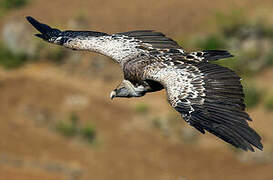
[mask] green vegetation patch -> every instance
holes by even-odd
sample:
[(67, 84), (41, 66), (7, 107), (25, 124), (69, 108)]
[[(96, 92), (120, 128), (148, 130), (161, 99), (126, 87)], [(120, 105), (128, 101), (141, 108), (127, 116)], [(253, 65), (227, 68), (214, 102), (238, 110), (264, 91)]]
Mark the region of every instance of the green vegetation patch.
[(27, 55), (22, 53), (16, 54), (13, 53), (7, 48), (2, 45), (0, 45), (0, 65), (4, 67), (5, 68), (10, 69), (19, 67), (24, 64), (27, 60)]
[(210, 35), (205, 37), (204, 37), (196, 40), (196, 46), (202, 49), (210, 50), (221, 49), (225, 48), (226, 46), (224, 38), (218, 35)]
[(81, 135), (87, 142), (92, 143), (94, 140), (96, 136), (96, 130), (94, 126), (94, 125), (89, 123), (89, 124), (86, 125), (80, 129), (81, 132), (80, 133)]
[(53, 62), (57, 64), (59, 64), (63, 63), (63, 62), (65, 58), (66, 56), (67, 58), (67, 50), (66, 52), (64, 48), (61, 48), (56, 46), (52, 46), (52, 47), (45, 49), (46, 57), (46, 58), (51, 60)]
[(63, 120), (57, 123), (55, 127), (56, 130), (63, 135), (67, 137), (79, 137), (81, 138), (87, 142), (92, 144), (95, 141), (97, 133), (96, 130), (95, 126), (89, 122), (88, 124), (84, 125), (80, 124), (79, 121), (79, 117), (74, 113), (73, 112), (67, 120)]
[(0, 18), (5, 15), (7, 11), (15, 9), (21, 8), (28, 4), (29, 0), (0, 0)]
[(9, 10), (12, 9), (20, 8), (26, 5), (28, 5), (26, 4), (30, 1), (28, 0), (1, 0), (0, 5), (1, 9)]
[(266, 110), (271, 111), (273, 111), (273, 95), (271, 95), (265, 98), (265, 100), (264, 105), (266, 109)]
[(266, 55), (265, 60), (266, 61), (265, 66), (269, 67), (267, 66), (273, 66), (273, 48), (270, 53)]
[(260, 103), (262, 95), (262, 91), (258, 88), (257, 87), (254, 83), (250, 83), (245, 85), (244, 85), (245, 101), (246, 107), (248, 108), (252, 108), (256, 106)]
[(149, 106), (147, 104), (143, 103), (140, 103), (135, 106), (135, 110), (137, 113), (144, 114), (148, 113), (149, 109)]

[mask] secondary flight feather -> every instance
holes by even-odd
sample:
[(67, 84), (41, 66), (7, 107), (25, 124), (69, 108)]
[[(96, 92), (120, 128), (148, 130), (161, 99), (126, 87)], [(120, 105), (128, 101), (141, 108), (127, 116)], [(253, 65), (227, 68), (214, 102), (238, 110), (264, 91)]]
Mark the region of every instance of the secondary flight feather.
[(255, 151), (253, 147), (263, 150), (263, 146), (261, 142), (261, 138), (256, 131), (251, 128), (247, 122), (252, 120), (245, 111), (244, 96), (243, 89), (238, 76), (229, 69), (209, 62), (233, 56), (229, 52), (222, 50), (208, 50), (186, 53), (177, 43), (160, 32), (149, 30), (142, 30), (111, 34), (93, 31), (62, 31), (51, 27), (38, 21), (31, 17), (26, 18), (40, 33), (35, 35), (48, 42), (76, 50), (83, 50), (95, 52), (108, 56), (117, 62), (123, 70), (124, 75), (124, 79), (117, 88), (111, 92), (110, 97), (112, 99), (116, 97), (140, 97), (148, 93), (165, 89), (167, 93), (167, 98), (171, 106), (180, 113), (184, 120), (203, 134), (207, 131), (238, 148), (245, 150)]

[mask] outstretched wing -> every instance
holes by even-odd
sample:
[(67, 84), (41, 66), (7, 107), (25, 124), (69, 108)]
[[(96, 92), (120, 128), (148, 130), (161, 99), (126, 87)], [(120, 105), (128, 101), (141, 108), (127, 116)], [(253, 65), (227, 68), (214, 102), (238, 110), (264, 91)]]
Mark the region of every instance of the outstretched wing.
[(227, 68), (214, 64), (203, 62), (200, 63), (192, 64), (178, 64), (174, 66), (170, 66), (163, 63), (147, 67), (146, 72), (147, 78), (161, 83), (166, 89), (169, 102), (173, 108), (180, 112), (185, 121), (194, 127), (202, 133), (209, 132), (217, 136), (227, 142), (235, 146), (244, 150), (249, 150), (254, 151), (253, 146), (254, 146), (261, 150), (263, 149), (261, 142), (261, 138), (246, 122), (251, 120), (247, 113), (245, 111), (244, 96), (240, 79), (234, 72)]
[(214, 60), (230, 57), (233, 56), (226, 51), (220, 50), (210, 50), (186, 53), (175, 41), (170, 38), (166, 37), (163, 33), (150, 30), (141, 30), (112, 34), (110, 35), (102, 32), (90, 31), (70, 31), (72, 30), (62, 31), (51, 27), (38, 21), (31, 17), (27, 17), (27, 20), (42, 34), (36, 34), (36, 36), (48, 42), (56, 44), (76, 50), (86, 50), (100, 53), (110, 57), (123, 66), (124, 63), (131, 60), (139, 59), (143, 59), (143, 56), (147, 58), (155, 59), (159, 61), (173, 61), (174, 59), (186, 61), (191, 63)]
[(39, 22), (31, 17), (27, 17), (27, 20), (42, 34), (36, 34), (36, 36), (48, 42), (56, 44), (70, 48), (76, 50), (86, 50), (90, 51), (97, 52), (110, 57), (115, 60), (122, 65), (129, 60), (136, 59), (141, 56), (156, 56), (164, 54), (168, 52), (172, 54), (179, 54), (181, 55), (185, 53), (180, 46), (174, 41), (161, 33), (150, 30), (142, 30), (119, 33), (109, 35), (105, 33), (92, 31), (62, 31), (58, 29), (54, 29), (47, 25)]

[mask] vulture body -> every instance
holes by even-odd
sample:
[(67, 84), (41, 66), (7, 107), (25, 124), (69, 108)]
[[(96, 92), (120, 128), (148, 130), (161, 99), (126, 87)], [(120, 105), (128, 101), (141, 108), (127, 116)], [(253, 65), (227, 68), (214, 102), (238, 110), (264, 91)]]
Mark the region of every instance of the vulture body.
[(186, 53), (176, 42), (159, 32), (148, 30), (140, 30), (113, 34), (91, 31), (61, 31), (39, 22), (30, 16), (26, 19), (41, 33), (35, 35), (48, 42), (76, 50), (85, 50), (99, 53), (108, 56), (118, 63), (122, 69), (124, 74), (124, 79), (118, 87), (110, 93), (111, 100), (115, 97), (139, 97), (143, 96), (147, 93), (165, 89), (167, 93), (167, 97), (170, 104), (175, 110), (179, 112), (185, 121), (203, 134), (207, 131), (238, 148), (245, 150), (255, 151), (253, 146), (262, 150), (261, 138), (247, 123), (252, 120), (245, 111), (244, 96), (243, 89), (239, 77), (229, 69), (209, 62), (233, 56), (229, 52), (222, 50), (208, 50)]

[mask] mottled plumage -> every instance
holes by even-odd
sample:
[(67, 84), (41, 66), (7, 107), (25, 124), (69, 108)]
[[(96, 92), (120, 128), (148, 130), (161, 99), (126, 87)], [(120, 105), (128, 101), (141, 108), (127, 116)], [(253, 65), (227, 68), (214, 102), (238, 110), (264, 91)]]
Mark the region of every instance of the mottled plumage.
[(124, 80), (110, 95), (111, 99), (115, 97), (140, 97), (147, 93), (166, 89), (168, 100), (171, 106), (181, 114), (184, 120), (202, 133), (209, 132), (215, 135), (238, 148), (254, 151), (253, 146), (262, 150), (261, 137), (247, 124), (251, 119), (245, 111), (244, 96), (240, 79), (232, 70), (209, 62), (220, 59), (227, 58), (232, 56), (229, 52), (221, 50), (209, 50), (186, 53), (176, 42), (159, 32), (148, 30), (133, 31), (121, 33), (112, 34), (90, 31), (62, 31), (52, 28), (47, 25), (41, 23), (30, 17), (26, 18), (41, 34), (35, 35), (49, 42), (60, 45), (76, 50), (86, 50), (100, 53), (109, 57), (119, 63), (124, 73)]

